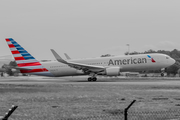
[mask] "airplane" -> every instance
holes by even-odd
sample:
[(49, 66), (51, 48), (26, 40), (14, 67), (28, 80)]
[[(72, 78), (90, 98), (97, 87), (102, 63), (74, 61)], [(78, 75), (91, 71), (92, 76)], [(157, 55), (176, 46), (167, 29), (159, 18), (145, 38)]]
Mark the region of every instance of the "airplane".
[(128, 55), (120, 56), (100, 57), (96, 58), (78, 59), (73, 59), (65, 60), (60, 57), (52, 48), (51, 51), (56, 59), (57, 61), (44, 62), (40, 62), (37, 60), (14, 40), (11, 38), (7, 38), (6, 41), (10, 49), (17, 64), (17, 67), (14, 69), (19, 69), (22, 73), (26, 73), (34, 75), (47, 76), (51, 77), (72, 76), (89, 75), (88, 79), (86, 80), (91, 81), (96, 81), (97, 79), (97, 75), (108, 76), (119, 76), (121, 72), (133, 72), (151, 70), (159, 70), (163, 68), (165, 68), (174, 64), (175, 60), (169, 56), (168, 55), (156, 53), (157, 54), (150, 54)]

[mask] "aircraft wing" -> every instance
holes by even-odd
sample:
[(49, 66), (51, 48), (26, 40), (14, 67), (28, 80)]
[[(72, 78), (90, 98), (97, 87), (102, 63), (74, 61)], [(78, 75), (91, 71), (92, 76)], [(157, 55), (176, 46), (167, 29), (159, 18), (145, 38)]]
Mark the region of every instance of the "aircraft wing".
[(79, 70), (83, 70), (85, 72), (96, 72), (94, 73), (99, 72), (100, 72), (104, 71), (105, 67), (101, 66), (90, 65), (78, 63), (67, 61), (63, 60), (52, 48), (51, 51), (55, 57), (57, 61), (58, 61), (65, 64), (69, 65), (69, 66)]

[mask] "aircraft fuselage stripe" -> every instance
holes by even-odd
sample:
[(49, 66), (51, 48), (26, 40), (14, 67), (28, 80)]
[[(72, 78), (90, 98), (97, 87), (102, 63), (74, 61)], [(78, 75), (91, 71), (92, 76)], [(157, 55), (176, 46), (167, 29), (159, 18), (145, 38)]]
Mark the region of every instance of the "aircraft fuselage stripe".
[(35, 66), (42, 65), (38, 62), (33, 62), (35, 63), (25, 63), (17, 64), (19, 68), (20, 67), (31, 66)]
[(47, 71), (45, 72), (49, 71), (45, 68), (38, 68), (40, 69), (27, 70), (20, 70), (22, 74), (23, 73), (27, 73), (38, 72), (42, 72)]
[(36, 75), (45, 76), (54, 77), (54, 75), (52, 73), (48, 72), (36, 72), (34, 73), (30, 73), (28, 74)]

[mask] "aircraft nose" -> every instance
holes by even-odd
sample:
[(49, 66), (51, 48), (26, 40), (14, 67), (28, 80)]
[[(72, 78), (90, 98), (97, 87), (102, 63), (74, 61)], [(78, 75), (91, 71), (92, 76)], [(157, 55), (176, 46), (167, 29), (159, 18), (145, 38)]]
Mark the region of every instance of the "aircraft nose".
[(170, 64), (173, 65), (176, 61), (172, 58), (170, 60)]

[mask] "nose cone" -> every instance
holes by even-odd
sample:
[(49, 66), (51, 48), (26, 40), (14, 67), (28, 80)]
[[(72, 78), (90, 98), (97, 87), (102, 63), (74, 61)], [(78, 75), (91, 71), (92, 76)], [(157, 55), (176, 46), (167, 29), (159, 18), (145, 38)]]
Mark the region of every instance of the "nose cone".
[(169, 65), (173, 65), (176, 61), (172, 58), (171, 58), (169, 63), (171, 64)]

